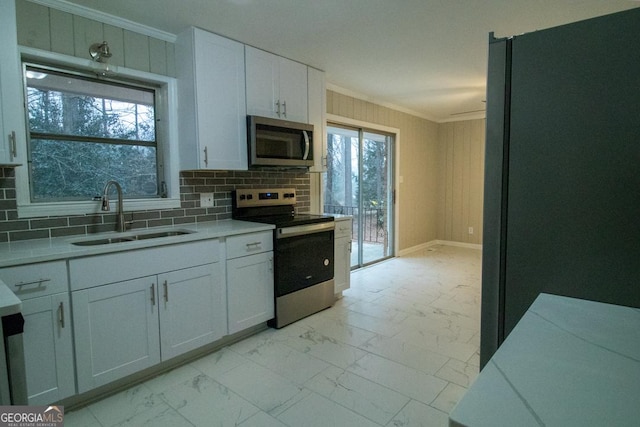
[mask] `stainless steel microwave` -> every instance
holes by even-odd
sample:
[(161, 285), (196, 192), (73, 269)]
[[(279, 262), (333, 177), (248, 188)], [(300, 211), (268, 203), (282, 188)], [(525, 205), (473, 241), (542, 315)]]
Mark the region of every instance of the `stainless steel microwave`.
[(309, 167), (313, 165), (313, 143), (314, 125), (256, 116), (247, 116), (248, 138), (249, 166), (295, 167)]

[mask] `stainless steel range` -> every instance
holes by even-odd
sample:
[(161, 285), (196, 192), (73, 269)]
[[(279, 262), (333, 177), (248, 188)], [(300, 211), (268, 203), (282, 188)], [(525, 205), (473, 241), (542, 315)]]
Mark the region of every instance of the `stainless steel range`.
[(331, 306), (335, 303), (334, 290), (334, 218), (330, 216), (305, 214), (296, 214), (295, 207), (297, 199), (295, 189), (290, 188), (282, 189), (255, 189), (237, 190), (233, 192), (233, 208), (232, 215), (234, 219), (273, 224), (276, 226), (274, 233), (274, 263), (275, 309), (276, 317), (269, 324), (274, 327), (279, 328)]

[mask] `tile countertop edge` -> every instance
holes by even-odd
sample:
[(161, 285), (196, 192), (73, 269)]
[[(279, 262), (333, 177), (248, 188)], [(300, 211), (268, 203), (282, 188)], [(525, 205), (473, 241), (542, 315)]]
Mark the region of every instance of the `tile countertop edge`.
[[(63, 260), (75, 258), (169, 245), (226, 237), (234, 235), (271, 230), (275, 228), (274, 225), (235, 220), (230, 220), (213, 221), (194, 224), (183, 224), (171, 226), (131, 230), (123, 233), (112, 232), (20, 241), (0, 244), (0, 268), (18, 265), (30, 264), (49, 261)], [(175, 230), (187, 230), (192, 232), (183, 235), (92, 246), (81, 246), (73, 245), (72, 242), (84, 240), (96, 239)]]

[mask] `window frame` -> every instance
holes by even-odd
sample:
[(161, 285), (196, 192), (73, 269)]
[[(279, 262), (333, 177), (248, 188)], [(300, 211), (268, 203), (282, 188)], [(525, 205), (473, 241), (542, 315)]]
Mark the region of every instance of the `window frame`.
[[(124, 211), (172, 209), (180, 207), (177, 96), (177, 82), (175, 78), (117, 66), (117, 72), (114, 76), (104, 79), (156, 87), (156, 135), (158, 156), (158, 180), (166, 184), (167, 198), (124, 198)], [(31, 188), (29, 180), (29, 169), (27, 164), (16, 168), (16, 199), (19, 218), (91, 214), (100, 214), (100, 200), (31, 202)], [(95, 65), (93, 61), (26, 47), (20, 47), (21, 61), (21, 68), (23, 72), (23, 83), (25, 126), (27, 139), (18, 142), (21, 152), (28, 153), (28, 113), (26, 103), (26, 81), (24, 71), (27, 65), (49, 68), (72, 74), (76, 71), (95, 74)], [(112, 200), (112, 209), (115, 209), (115, 200)]]

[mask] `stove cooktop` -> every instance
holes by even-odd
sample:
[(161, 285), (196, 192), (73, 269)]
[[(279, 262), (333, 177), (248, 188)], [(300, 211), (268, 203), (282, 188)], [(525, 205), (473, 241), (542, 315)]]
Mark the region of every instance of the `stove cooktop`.
[(288, 227), (292, 226), (317, 223), (334, 221), (334, 217), (326, 215), (302, 214), (297, 214), (293, 216), (289, 215), (273, 215), (265, 216), (245, 217), (241, 219), (244, 220), (262, 223), (273, 224), (277, 227)]
[(272, 188), (268, 189), (243, 189), (234, 191), (232, 197), (232, 218), (241, 220), (272, 224), (279, 228), (284, 227), (334, 221), (334, 216), (303, 213), (297, 214), (296, 211), (297, 194), (295, 188), (287, 188), (275, 189)]

